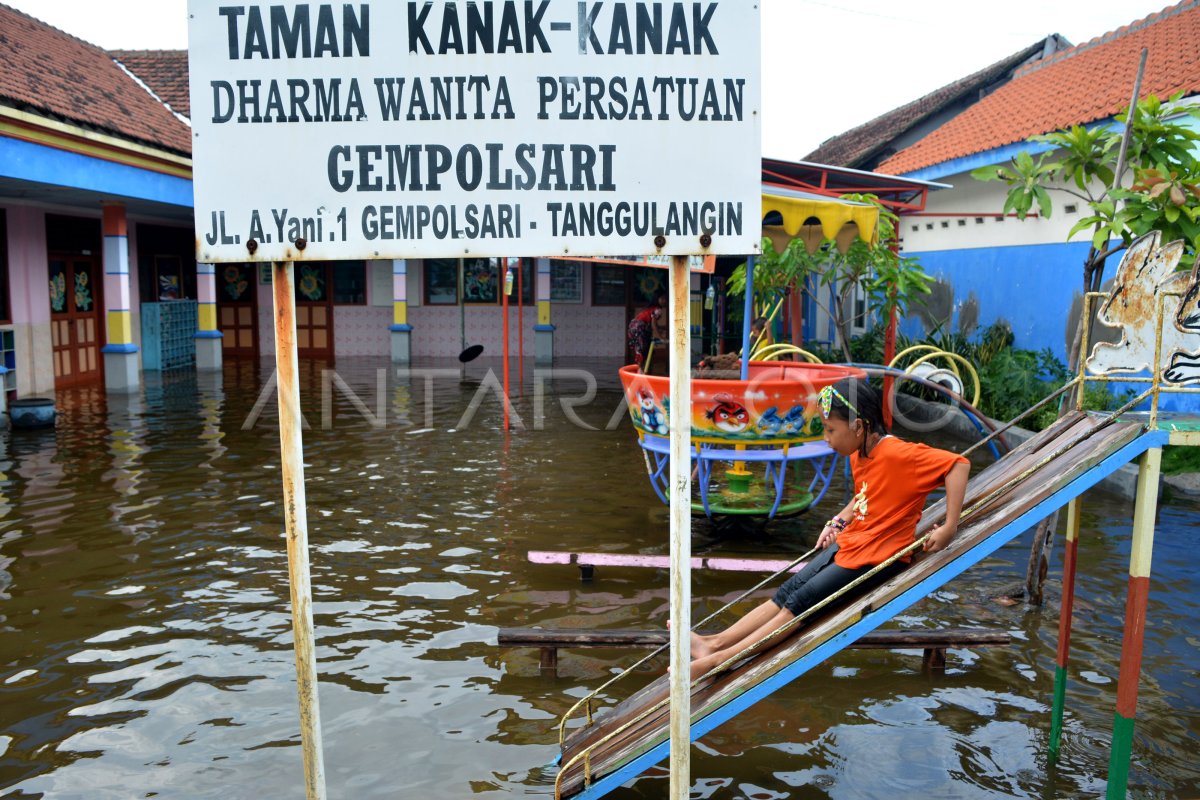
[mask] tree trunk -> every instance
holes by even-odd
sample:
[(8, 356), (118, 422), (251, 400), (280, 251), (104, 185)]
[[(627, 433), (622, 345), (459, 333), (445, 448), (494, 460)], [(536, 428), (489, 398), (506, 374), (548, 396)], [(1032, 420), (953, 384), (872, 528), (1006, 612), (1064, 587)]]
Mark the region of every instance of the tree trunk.
[(791, 284), (789, 299), (790, 336), (792, 345), (796, 347), (803, 347), (803, 282), (800, 278)]
[[(1038, 524), (1031, 546), (1026, 578), (1026, 601), (1032, 605), (1041, 605), (1044, 597), (1044, 584), (1049, 568), (1049, 562), (1058, 520), (1057, 510)], [(1084, 265), (1083, 286), (1085, 296), (1079, 321), (1068, 354), (1068, 366), (1072, 375), (1078, 374), (1086, 354), (1081, 353), (1083, 330), (1088, 326), (1090, 342), (1093, 324), (1092, 315), (1083, 313), (1087, 309), (1086, 296), (1088, 292), (1098, 291), (1103, 279), (1105, 258), (1096, 259), (1097, 252), (1093, 246)], [(1083, 385), (1066, 394), (1060, 402), (1058, 417), (1062, 417), (1076, 406), (1076, 392), (1083, 393)]]
[(1026, 576), (1026, 600), (1029, 605), (1042, 606), (1044, 599), (1044, 584), (1049, 568), (1049, 559), (1058, 522), (1059, 513), (1057, 510), (1048, 517), (1042, 520), (1035, 529)]
[(854, 362), (850, 348), (850, 321), (846, 309), (849, 302), (849, 292), (837, 295), (837, 300), (834, 304), (835, 322), (846, 363)]

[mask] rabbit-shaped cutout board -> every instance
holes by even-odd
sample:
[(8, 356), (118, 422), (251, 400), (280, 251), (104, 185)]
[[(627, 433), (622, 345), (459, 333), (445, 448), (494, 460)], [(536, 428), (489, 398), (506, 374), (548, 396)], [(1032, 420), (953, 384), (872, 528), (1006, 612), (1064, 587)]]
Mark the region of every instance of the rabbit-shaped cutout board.
[(1121, 262), (1110, 294), (1099, 310), (1098, 317), (1101, 324), (1122, 329), (1122, 338), (1117, 344), (1097, 343), (1087, 361), (1087, 370), (1093, 374), (1148, 371), (1155, 356), (1156, 329), (1160, 299), (1165, 293), (1165, 312), (1158, 369), (1167, 383), (1181, 384), (1200, 381), (1200, 286), (1195, 268), (1190, 272), (1175, 272), (1184, 250), (1184, 242), (1176, 241), (1160, 247), (1161, 235), (1155, 231), (1138, 238), (1128, 249)]

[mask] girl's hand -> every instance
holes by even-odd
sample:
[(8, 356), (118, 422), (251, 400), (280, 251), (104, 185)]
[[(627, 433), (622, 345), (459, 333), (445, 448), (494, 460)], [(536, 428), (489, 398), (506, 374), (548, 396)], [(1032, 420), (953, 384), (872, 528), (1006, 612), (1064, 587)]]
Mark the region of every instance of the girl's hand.
[(957, 526), (951, 527), (944, 525), (940, 525), (933, 528), (923, 546), (923, 550), (927, 552), (937, 552), (946, 548), (952, 540), (956, 532)]
[(833, 525), (826, 524), (818, 538), (817, 543), (817, 547), (823, 549), (835, 543), (839, 532)]

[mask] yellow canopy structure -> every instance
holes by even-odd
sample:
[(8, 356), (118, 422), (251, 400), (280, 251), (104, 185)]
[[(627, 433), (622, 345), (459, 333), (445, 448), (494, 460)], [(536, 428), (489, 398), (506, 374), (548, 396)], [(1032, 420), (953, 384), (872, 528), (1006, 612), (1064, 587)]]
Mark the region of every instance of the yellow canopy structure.
[[(826, 239), (833, 239), (840, 250), (845, 251), (857, 236), (872, 244), (876, 241), (878, 230), (878, 209), (873, 205), (799, 191), (771, 187), (762, 194), (763, 231), (771, 240), (777, 250), (781, 250), (794, 238), (802, 238), (809, 253), (813, 253)], [(767, 224), (766, 220), (773, 214), (778, 214), (782, 219), (782, 224)]]

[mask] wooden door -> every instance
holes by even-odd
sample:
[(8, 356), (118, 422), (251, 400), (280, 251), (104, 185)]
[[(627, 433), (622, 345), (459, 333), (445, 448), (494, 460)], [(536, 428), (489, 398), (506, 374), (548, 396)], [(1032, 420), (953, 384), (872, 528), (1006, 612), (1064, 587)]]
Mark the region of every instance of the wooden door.
[(102, 376), (101, 335), (102, 327), (99, 271), (95, 260), (89, 256), (60, 256), (52, 255), (49, 260), (52, 347), (56, 389), (98, 381)]
[(222, 334), (222, 349), (224, 355), (234, 357), (256, 357), (258, 353), (257, 299), (256, 264), (226, 264), (216, 266), (218, 328)]
[(295, 277), (297, 344), (298, 356), (312, 358), (331, 358), (334, 352), (333, 343), (334, 334), (332, 297), (333, 293), (332, 271), (333, 266), (330, 262), (295, 263)]

